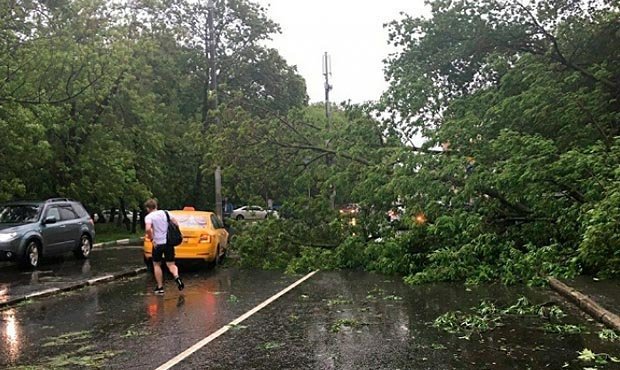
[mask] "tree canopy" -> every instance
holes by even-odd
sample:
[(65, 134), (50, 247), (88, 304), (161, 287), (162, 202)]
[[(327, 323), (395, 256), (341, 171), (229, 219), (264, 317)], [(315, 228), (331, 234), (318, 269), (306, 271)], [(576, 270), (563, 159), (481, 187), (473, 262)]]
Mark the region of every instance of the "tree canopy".
[[(356, 169), (341, 167), (329, 175), (330, 181), (343, 180), (350, 200), (361, 204), (362, 210), (357, 225), (336, 235), (336, 248), (313, 248), (310, 243), (294, 251), (299, 257), (286, 265), (293, 270), (320, 267), (356, 267), (406, 275), (409, 283), (444, 280), (523, 282), (542, 282), (548, 275), (569, 276), (582, 271), (602, 275), (617, 275), (620, 271), (618, 180), (620, 96), (620, 16), (617, 1), (508, 1), (438, 0), (431, 2), (432, 16), (428, 18), (405, 17), (388, 24), (389, 40), (399, 51), (387, 59), (386, 74), (390, 85), (378, 105), (365, 108), (365, 113), (381, 112), (375, 125), (384, 140), (392, 135), (393, 145), (368, 146), (351, 141), (346, 153), (361, 153), (368, 161), (354, 161)], [(388, 223), (384, 212), (399, 206), (406, 210), (399, 222)], [(420, 133), (429, 139), (421, 148), (410, 144)]]
[[(244, 265), (299, 271), (316, 268), (358, 268), (405, 275), (410, 283), (443, 280), (539, 282), (548, 275), (568, 276), (582, 271), (609, 276), (620, 274), (620, 10), (616, 1), (564, 0), (560, 1), (436, 0), (429, 3), (433, 12), (429, 18), (405, 16), (388, 24), (389, 42), (399, 50), (386, 59), (385, 74), (390, 86), (378, 103), (331, 105), (329, 118), (321, 105), (309, 105), (304, 79), (279, 53), (264, 44), (279, 28), (259, 5), (248, 0), (216, 0), (211, 34), (206, 2), (155, 0), (114, 1), (110, 0), (4, 1), (0, 11), (0, 135), (5, 139), (0, 149), (0, 200), (65, 196), (80, 199), (91, 211), (106, 207), (138, 207), (147, 196), (157, 196), (166, 209), (191, 204), (201, 208), (214, 208), (213, 169), (223, 168), (223, 195), (234, 203), (275, 201), (283, 206), (281, 219), (255, 224), (237, 224), (235, 241)], [(355, 221), (331, 206), (357, 203)], [(420, 134), (428, 140), (420, 148), (412, 144)], [(215, 58), (209, 55), (210, 39), (215, 43)], [(217, 79), (217, 91), (212, 91), (213, 76)]]

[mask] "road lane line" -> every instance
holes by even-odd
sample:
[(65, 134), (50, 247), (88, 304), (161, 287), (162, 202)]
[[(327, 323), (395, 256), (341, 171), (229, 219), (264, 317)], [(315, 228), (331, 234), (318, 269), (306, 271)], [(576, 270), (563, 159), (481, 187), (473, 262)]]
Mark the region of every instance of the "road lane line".
[(249, 311), (235, 319), (207, 337), (201, 340), (183, 352), (157, 368), (156, 370), (168, 370), (182, 361), (215, 339), (254, 314), (297, 286), (314, 275), (319, 270), (316, 270), (308, 274), (273, 296), (263, 302)]

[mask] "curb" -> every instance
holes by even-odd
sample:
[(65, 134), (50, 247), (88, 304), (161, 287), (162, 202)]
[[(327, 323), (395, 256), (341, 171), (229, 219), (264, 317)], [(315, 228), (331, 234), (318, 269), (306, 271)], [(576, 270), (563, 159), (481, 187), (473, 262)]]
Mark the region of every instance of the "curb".
[(36, 298), (47, 297), (56, 294), (75, 290), (89, 286), (93, 286), (112, 281), (127, 277), (136, 276), (147, 271), (147, 267), (141, 267), (135, 269), (113, 274), (104, 275), (85, 280), (79, 281), (60, 288), (51, 288), (10, 299), (4, 302), (0, 302), (0, 309), (4, 309), (15, 305), (21, 302)]
[(555, 278), (552, 277), (548, 279), (551, 288), (577, 305), (582, 310), (587, 313), (595, 319), (609, 327), (611, 330), (620, 331), (620, 317), (617, 315), (607, 310), (598, 304), (589, 297), (588, 296), (565, 284)]
[(92, 248), (94, 249), (98, 249), (109, 246), (114, 246), (127, 245), (139, 243), (143, 243), (144, 237), (139, 237), (141, 238), (124, 239), (113, 241), (99, 243), (93, 244)]

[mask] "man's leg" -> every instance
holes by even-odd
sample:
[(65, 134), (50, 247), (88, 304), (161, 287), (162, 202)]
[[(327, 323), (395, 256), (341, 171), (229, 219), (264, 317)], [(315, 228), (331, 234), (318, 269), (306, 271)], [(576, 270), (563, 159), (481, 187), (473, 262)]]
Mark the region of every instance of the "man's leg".
[(166, 264), (170, 272), (173, 276), (175, 281), (177, 284), (179, 290), (184, 290), (184, 284), (179, 276), (178, 269), (175, 263), (175, 251), (174, 246), (167, 245), (165, 246), (164, 255)]
[(166, 264), (169, 270), (173, 276), (175, 281), (177, 284), (179, 290), (183, 290), (184, 288), (184, 284), (181, 279), (178, 272), (178, 269), (174, 261), (170, 261), (172, 262), (166, 262)]
[(161, 262), (157, 262), (153, 261), (153, 268), (155, 279), (157, 284), (157, 288), (162, 288), (163, 286), (163, 274), (161, 266)]
[(157, 285), (156, 290), (163, 289), (163, 274), (161, 264), (163, 256), (163, 250), (162, 246), (154, 246), (152, 252), (153, 270), (155, 278)]
[(167, 267), (168, 269), (175, 279), (179, 276), (178, 272), (178, 268), (175, 263), (174, 261), (170, 262), (166, 262)]

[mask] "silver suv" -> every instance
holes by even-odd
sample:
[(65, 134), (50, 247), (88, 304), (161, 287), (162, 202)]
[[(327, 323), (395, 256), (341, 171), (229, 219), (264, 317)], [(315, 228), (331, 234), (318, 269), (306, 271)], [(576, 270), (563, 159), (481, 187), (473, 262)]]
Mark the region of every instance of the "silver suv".
[(95, 236), (94, 222), (88, 213), (79, 202), (64, 198), (55, 198), (44, 201), (29, 201), (5, 203), (0, 205), (0, 260), (16, 261), (23, 268), (37, 268), (41, 258), (71, 252), (78, 258), (84, 259), (89, 257)]

